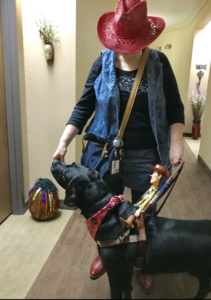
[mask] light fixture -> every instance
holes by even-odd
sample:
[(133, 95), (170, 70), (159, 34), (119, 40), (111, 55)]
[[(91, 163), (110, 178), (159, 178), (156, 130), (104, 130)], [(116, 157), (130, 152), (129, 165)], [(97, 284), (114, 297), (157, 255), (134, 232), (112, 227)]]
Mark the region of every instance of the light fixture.
[(172, 45), (171, 44), (167, 44), (165, 47), (165, 49), (171, 49)]

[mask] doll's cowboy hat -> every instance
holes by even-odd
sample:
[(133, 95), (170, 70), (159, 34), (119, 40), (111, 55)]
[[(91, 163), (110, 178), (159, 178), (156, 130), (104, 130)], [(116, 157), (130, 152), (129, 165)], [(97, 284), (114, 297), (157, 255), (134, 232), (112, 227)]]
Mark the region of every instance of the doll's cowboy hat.
[(106, 48), (116, 52), (123, 53), (135, 53), (140, 51), (145, 48), (155, 40), (161, 33), (165, 27), (165, 22), (162, 18), (154, 17), (147, 17), (147, 5), (146, 0), (118, 0), (116, 11), (108, 13), (102, 15), (98, 22), (97, 29), (99, 38), (102, 43)]
[(151, 165), (147, 166), (153, 171), (159, 172), (158, 173), (163, 175), (168, 178), (170, 175), (169, 170), (164, 167), (158, 164), (155, 166), (149, 166)]

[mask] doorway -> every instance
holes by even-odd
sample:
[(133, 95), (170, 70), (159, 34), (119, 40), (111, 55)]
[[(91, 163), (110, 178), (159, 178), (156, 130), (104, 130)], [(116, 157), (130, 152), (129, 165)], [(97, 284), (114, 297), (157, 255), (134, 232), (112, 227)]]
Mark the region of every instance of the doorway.
[(0, 224), (11, 214), (12, 210), (11, 200), (10, 181), (9, 162), (8, 139), (7, 121), (6, 112), (6, 106), (5, 87), (4, 70), (2, 44), (1, 16), (0, 19), (0, 196), (1, 194), (0, 201)]

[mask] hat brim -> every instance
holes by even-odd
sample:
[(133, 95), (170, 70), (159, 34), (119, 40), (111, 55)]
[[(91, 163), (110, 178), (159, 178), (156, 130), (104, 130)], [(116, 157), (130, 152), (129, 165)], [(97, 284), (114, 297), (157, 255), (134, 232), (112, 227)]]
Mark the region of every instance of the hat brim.
[[(98, 36), (102, 44), (108, 49), (115, 52), (124, 53), (134, 53), (138, 52), (142, 50), (155, 41), (165, 28), (165, 22), (162, 18), (154, 17), (147, 17), (143, 29), (142, 33), (137, 34), (129, 39), (124, 39), (115, 34), (112, 29), (112, 26), (115, 14), (114, 12), (110, 12), (102, 15), (98, 22), (97, 27)], [(153, 23), (156, 27), (156, 33), (151, 31), (150, 30), (150, 24)], [(148, 30), (150, 32), (145, 32)]]
[(153, 171), (155, 171), (163, 175), (167, 178), (171, 175), (170, 174), (168, 170), (165, 171), (157, 168), (153, 166), (149, 165), (148, 167)]

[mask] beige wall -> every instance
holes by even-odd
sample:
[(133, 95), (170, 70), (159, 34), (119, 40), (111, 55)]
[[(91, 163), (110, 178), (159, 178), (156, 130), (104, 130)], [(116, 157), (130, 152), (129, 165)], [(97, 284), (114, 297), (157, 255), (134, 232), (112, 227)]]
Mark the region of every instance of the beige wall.
[[(190, 104), (188, 100), (189, 83), (190, 79), (191, 65), (193, 48), (195, 31), (198, 28), (204, 28), (208, 24), (211, 19), (210, 12), (211, 14), (211, 1), (208, 0), (202, 8), (194, 18), (185, 24), (167, 29), (161, 35), (155, 42), (151, 44), (152, 49), (158, 46), (162, 47), (162, 52), (166, 54), (169, 59), (176, 77), (178, 85), (180, 92), (181, 98), (185, 107), (185, 112), (186, 122), (184, 131), (187, 133), (191, 133), (192, 127), (192, 116), (190, 112)], [(172, 48), (169, 50), (164, 48), (166, 44), (172, 44)]]
[[(159, 38), (153, 43), (149, 46), (155, 49), (159, 46), (162, 46), (161, 50), (168, 58), (170, 62), (176, 78), (178, 85), (180, 93), (184, 106), (186, 106), (188, 88), (190, 72), (190, 68), (192, 52), (193, 42), (193, 35), (192, 28), (187, 27), (180, 29), (171, 31), (163, 32)], [(165, 49), (165, 45), (172, 44), (172, 49)]]
[[(204, 74), (203, 78), (201, 79), (200, 90), (202, 94), (206, 96), (209, 76), (210, 72), (211, 50), (211, 40), (206, 37), (211, 36), (211, 23), (210, 23), (203, 29), (199, 29), (195, 30), (194, 42), (193, 49), (191, 65), (190, 77), (189, 84), (188, 94), (191, 95), (193, 90), (196, 90), (196, 82), (200, 82), (199, 81), (197, 74), (200, 70), (196, 69), (196, 64), (208, 65), (206, 70), (201, 70), (205, 73)], [(186, 128), (191, 128), (192, 126), (192, 119), (193, 121), (191, 106), (190, 101), (191, 100), (187, 99), (186, 112)], [(201, 132), (203, 135), (203, 118), (202, 116), (202, 121)]]
[[(61, 0), (17, 0), (18, 37), (19, 41), (20, 86), (21, 94), (22, 137), (23, 143), (24, 176), (25, 188), (25, 198), (28, 191), (34, 184), (36, 178), (43, 177), (53, 179), (50, 170), (53, 153), (55, 152), (61, 135), (71, 112), (75, 104), (75, 90), (76, 72), (75, 59), (76, 53), (75, 49), (76, 45), (76, 0)], [(55, 57), (53, 63), (47, 63), (44, 56), (43, 43), (40, 39), (38, 32), (38, 28), (35, 22), (42, 12), (49, 19), (54, 21), (55, 25), (59, 25), (58, 29), (61, 40), (61, 44), (55, 44)], [(75, 141), (70, 146), (65, 160), (69, 163), (75, 161)], [(60, 197), (64, 198), (64, 192), (59, 187)]]
[[(83, 92), (84, 86), (93, 63), (105, 48), (101, 43), (98, 38), (96, 27), (99, 19), (103, 13), (115, 11), (117, 0), (81, 0), (77, 0), (77, 4), (76, 39), (76, 53), (77, 51), (76, 60), (76, 101), (79, 100)], [(82, 149), (82, 135), (77, 137), (77, 141), (76, 148), (77, 146), (76, 157), (77, 161), (80, 162), (81, 153)]]
[(201, 140), (200, 149), (199, 154), (204, 161), (211, 170), (211, 76), (209, 76), (209, 79), (207, 93), (207, 99), (206, 108), (204, 113), (203, 124), (203, 134)]
[[(191, 66), (193, 46), (194, 40), (195, 30), (199, 29), (203, 29), (211, 20), (211, 1), (208, 0), (202, 8), (194, 18), (187, 23), (179, 26), (170, 28), (164, 31), (162, 35), (150, 46), (155, 49), (158, 46), (162, 46), (162, 51), (166, 54), (169, 59), (174, 71), (178, 84), (181, 96), (183, 102), (185, 107), (186, 121), (185, 132), (191, 133), (192, 121), (192, 116), (190, 112), (190, 104), (187, 96), (189, 89), (189, 83), (191, 71)], [(199, 153), (202, 158), (210, 169), (211, 167), (211, 137), (210, 133), (211, 129), (211, 75), (209, 78), (207, 89), (207, 101), (203, 121), (203, 134), (201, 140), (200, 152)], [(172, 49), (168, 50), (164, 49), (165, 45), (170, 43), (172, 44)], [(209, 34), (206, 39), (210, 39), (210, 35)]]

